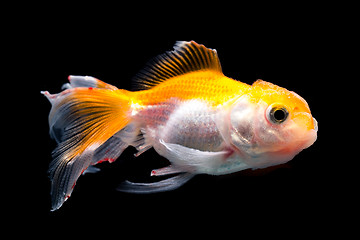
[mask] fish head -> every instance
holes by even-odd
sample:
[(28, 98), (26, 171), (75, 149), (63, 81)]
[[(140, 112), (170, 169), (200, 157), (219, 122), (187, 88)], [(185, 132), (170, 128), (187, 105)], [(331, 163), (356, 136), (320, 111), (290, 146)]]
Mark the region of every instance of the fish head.
[(241, 152), (247, 153), (248, 159), (247, 164), (254, 168), (261, 168), (273, 165), (284, 163), (290, 160), (297, 154), (304, 149), (309, 147), (316, 141), (318, 128), (316, 120), (312, 116), (308, 105), (306, 101), (296, 93), (267, 82), (258, 79), (251, 87), (249, 93), (242, 96), (234, 103), (230, 112), (230, 133), (231, 143)]

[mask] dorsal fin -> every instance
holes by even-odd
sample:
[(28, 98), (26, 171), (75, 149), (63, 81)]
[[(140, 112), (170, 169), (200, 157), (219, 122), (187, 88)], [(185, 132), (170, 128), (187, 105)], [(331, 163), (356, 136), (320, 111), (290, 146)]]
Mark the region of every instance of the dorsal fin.
[(146, 67), (135, 76), (134, 81), (138, 89), (141, 90), (148, 89), (159, 84), (160, 83), (165, 81), (170, 78), (185, 74), (191, 72), (202, 70), (209, 70), (222, 75), (222, 72), (220, 62), (216, 50), (207, 48), (203, 45), (200, 45), (193, 41), (188, 42), (182, 41), (178, 41), (174, 46), (174, 51), (169, 51), (156, 57), (151, 61), (147, 63)]

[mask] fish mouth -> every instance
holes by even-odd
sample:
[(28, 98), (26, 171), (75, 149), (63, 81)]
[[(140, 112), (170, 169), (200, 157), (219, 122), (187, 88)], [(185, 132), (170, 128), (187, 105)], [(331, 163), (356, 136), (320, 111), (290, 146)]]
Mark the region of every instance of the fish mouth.
[(317, 139), (318, 125), (318, 124), (317, 120), (313, 117), (312, 116), (313, 122), (313, 127), (304, 132), (304, 133), (303, 137), (300, 137), (299, 142), (300, 143), (299, 146), (300, 149), (305, 149), (309, 147), (314, 144)]
[(306, 140), (304, 142), (303, 149), (310, 147), (317, 139), (318, 123), (315, 118), (313, 118), (314, 128), (308, 131), (308, 133), (306, 135)]
[(313, 117), (314, 130), (317, 132), (318, 130), (318, 124), (317, 120)]

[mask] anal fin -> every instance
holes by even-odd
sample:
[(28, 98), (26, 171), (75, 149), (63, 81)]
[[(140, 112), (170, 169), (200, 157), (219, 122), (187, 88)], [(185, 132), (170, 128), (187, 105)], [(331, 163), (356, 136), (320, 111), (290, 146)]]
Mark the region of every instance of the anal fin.
[(85, 169), (82, 173), (82, 175), (84, 175), (88, 173), (96, 173), (100, 171), (100, 169), (96, 167), (90, 165), (90, 166), (86, 168), (88, 169)]
[(184, 172), (183, 170), (179, 168), (172, 165), (158, 169), (155, 169), (151, 171), (151, 176), (162, 176), (172, 174)]

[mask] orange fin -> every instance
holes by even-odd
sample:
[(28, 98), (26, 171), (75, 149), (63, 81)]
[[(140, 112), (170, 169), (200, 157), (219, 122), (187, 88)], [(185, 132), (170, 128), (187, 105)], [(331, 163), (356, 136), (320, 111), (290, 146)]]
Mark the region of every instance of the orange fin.
[[(88, 87), (79, 87), (71, 88), (75, 81), (71, 81), (70, 88), (58, 94), (53, 95), (46, 92), (41, 92), (52, 102), (52, 108), (49, 117), (50, 134), (59, 144), (53, 152), (54, 159), (50, 165), (49, 171), (51, 180), (52, 210), (57, 210), (70, 195), (75, 185), (77, 178), (91, 165), (104, 161), (113, 162), (129, 144), (133, 140), (128, 137), (130, 131), (126, 131), (126, 137), (122, 131), (131, 121), (129, 112), (131, 107), (131, 92), (110, 87), (111, 85), (101, 82), (98, 84), (100, 80), (86, 79), (76, 78), (78, 85)], [(98, 85), (93, 87), (88, 85), (93, 83)], [(133, 133), (134, 137), (139, 133)]]
[(178, 41), (175, 45), (173, 51), (169, 51), (156, 57), (151, 61), (147, 65), (143, 70), (138, 73), (134, 79), (137, 89), (142, 90), (151, 88), (171, 78), (192, 72), (199, 71), (211, 71), (222, 75), (222, 72), (220, 62), (216, 50), (207, 48), (203, 45), (200, 45), (193, 41), (188, 42), (182, 41)]

